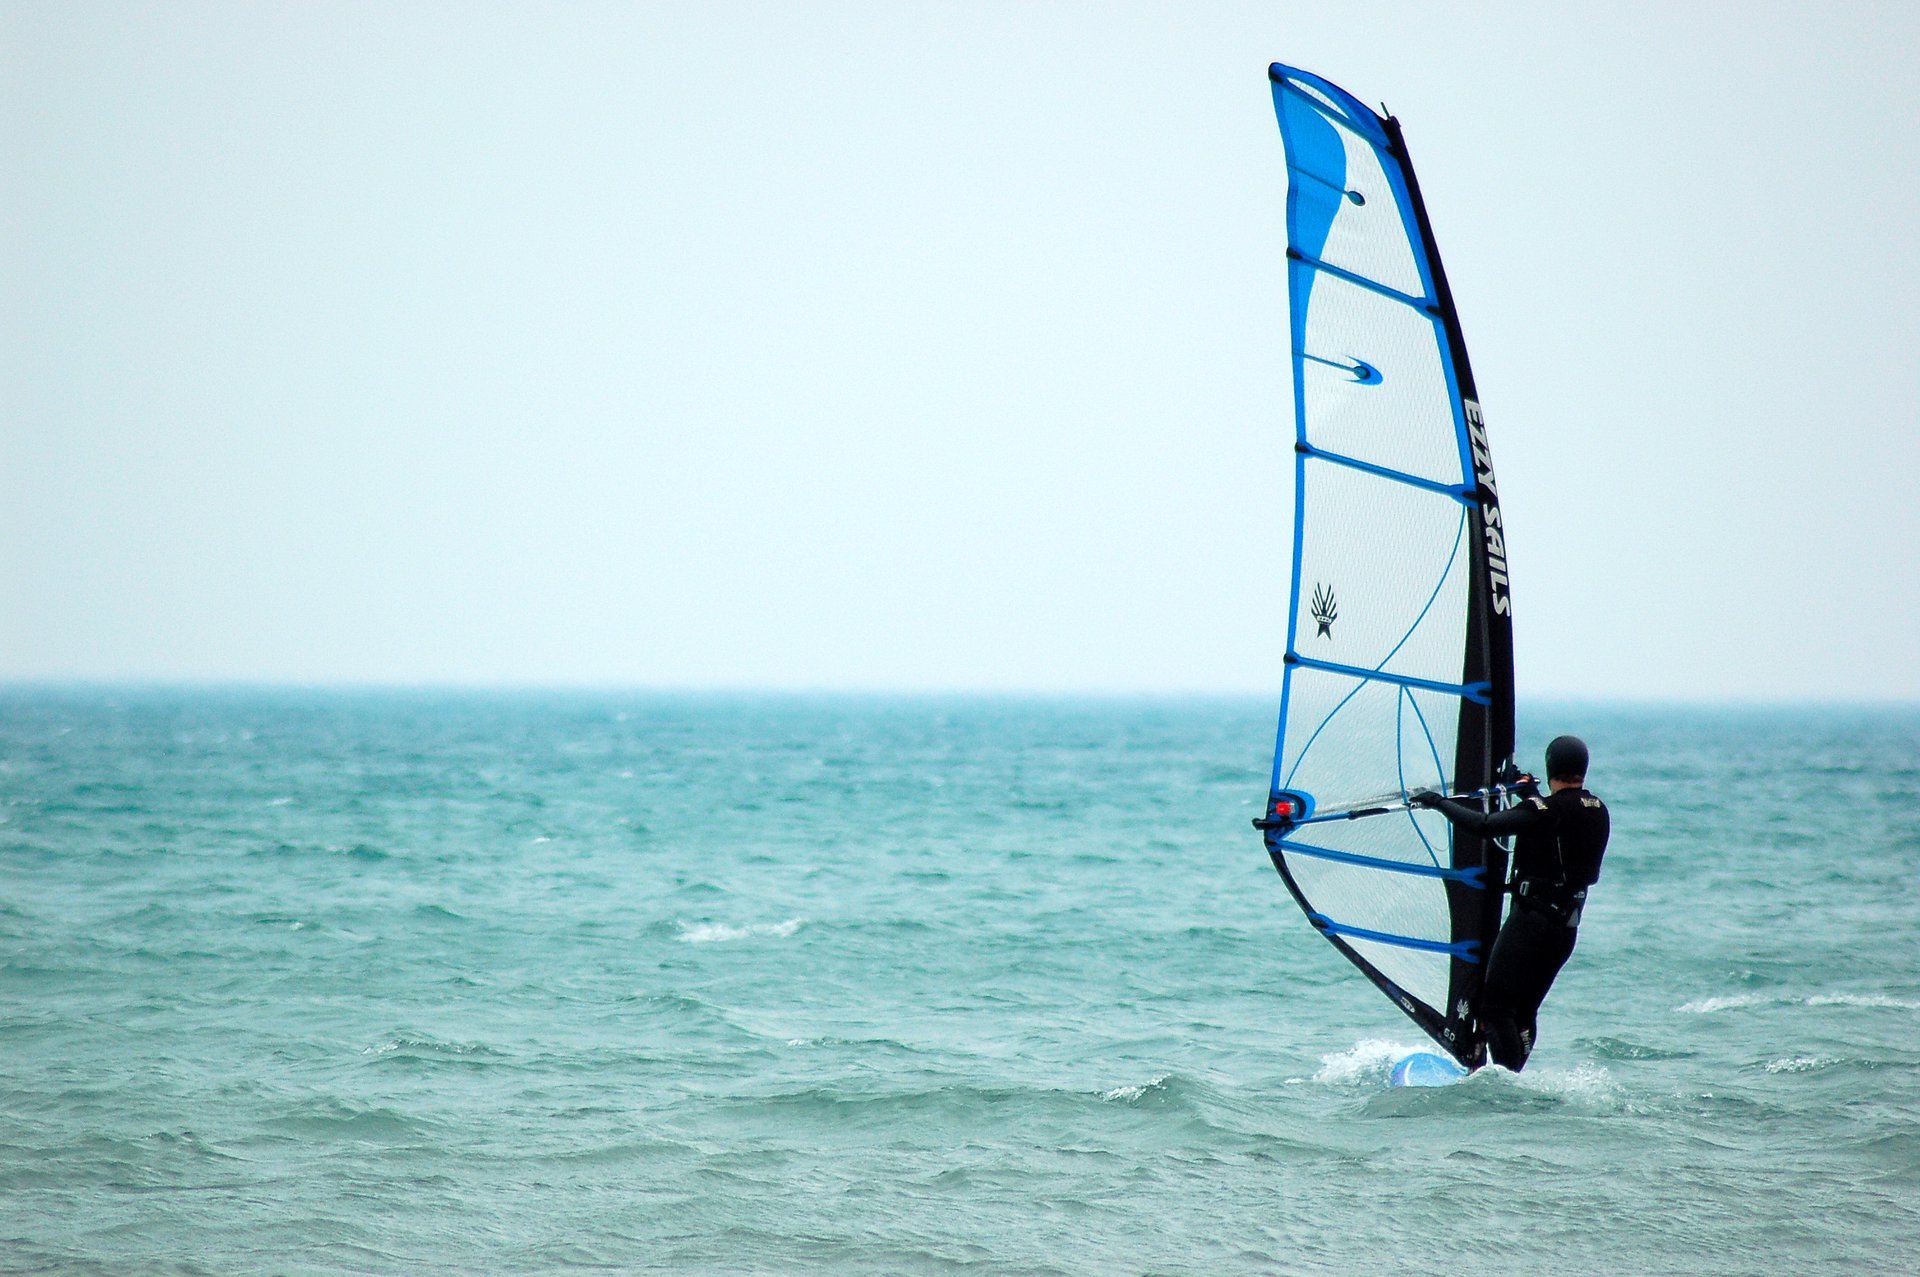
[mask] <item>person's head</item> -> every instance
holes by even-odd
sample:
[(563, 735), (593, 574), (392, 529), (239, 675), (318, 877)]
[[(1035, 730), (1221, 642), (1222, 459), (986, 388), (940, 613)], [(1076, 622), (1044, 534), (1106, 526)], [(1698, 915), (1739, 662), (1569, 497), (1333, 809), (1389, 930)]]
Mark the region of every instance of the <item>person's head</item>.
[(1550, 783), (1557, 782), (1578, 786), (1584, 782), (1589, 764), (1589, 750), (1581, 738), (1563, 734), (1550, 742), (1545, 751), (1546, 774)]

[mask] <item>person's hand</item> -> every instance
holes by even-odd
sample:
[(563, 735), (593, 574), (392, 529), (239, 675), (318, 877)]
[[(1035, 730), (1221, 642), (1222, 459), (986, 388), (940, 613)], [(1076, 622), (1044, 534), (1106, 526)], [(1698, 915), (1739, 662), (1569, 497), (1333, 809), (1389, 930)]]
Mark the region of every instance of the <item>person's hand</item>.
[(1411, 793), (1408, 798), (1410, 805), (1424, 809), (1430, 809), (1436, 806), (1443, 800), (1443, 796), (1431, 789), (1423, 788)]

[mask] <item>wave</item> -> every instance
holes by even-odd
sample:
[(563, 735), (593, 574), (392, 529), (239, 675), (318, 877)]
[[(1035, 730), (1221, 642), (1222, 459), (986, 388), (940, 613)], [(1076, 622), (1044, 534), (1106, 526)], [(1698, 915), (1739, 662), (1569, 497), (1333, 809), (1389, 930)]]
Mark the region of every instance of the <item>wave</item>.
[(1677, 1014), (1711, 1014), (1726, 1010), (1762, 1004), (1771, 1000), (1764, 995), (1752, 994), (1710, 997), (1689, 1002), (1677, 1008)]
[[(785, 1040), (791, 1034), (773, 1034), (760, 1032), (740, 1022), (737, 1011), (689, 992), (640, 989), (623, 996), (619, 1000), (637, 1008), (640, 1013), (657, 1019), (665, 1031), (677, 1038), (683, 1035), (698, 1035), (693, 1039), (707, 1044), (713, 1035), (763, 1051), (775, 1040)], [(632, 1058), (630, 1047), (620, 1058)]]
[(1830, 1006), (1834, 1005), (1912, 1010), (1920, 1010), (1920, 1000), (1898, 998), (1887, 995), (1832, 994), (1828, 995), (1814, 995), (1805, 999), (1805, 1004), (1811, 1006)]
[(1745, 994), (1712, 997), (1690, 1001), (1675, 1009), (1680, 1014), (1711, 1014), (1761, 1005), (1822, 1007), (1831, 1006), (1908, 1010), (1920, 1010), (1920, 999), (1902, 998), (1880, 994), (1835, 993), (1831, 994), (1789, 995)]
[(441, 1060), (474, 1065), (482, 1065), (506, 1059), (507, 1053), (485, 1044), (444, 1041), (431, 1036), (396, 1032), (377, 1044), (365, 1048), (361, 1054), (379, 1059), (399, 1059), (417, 1061)]
[(1698, 1053), (1691, 1050), (1668, 1047), (1659, 1047), (1618, 1037), (1601, 1037), (1583, 1040), (1580, 1044), (1589, 1048), (1597, 1055), (1604, 1059), (1628, 1061), (1668, 1061), (1692, 1058)]
[[(1505, 1075), (1521, 1088), (1545, 1096), (1581, 1102), (1600, 1107), (1613, 1107), (1621, 1098), (1620, 1088), (1606, 1067), (1590, 1063), (1580, 1063), (1569, 1069), (1533, 1068), (1522, 1073)], [(1486, 1074), (1498, 1074), (1498, 1069), (1483, 1070)]]
[(886, 1128), (903, 1121), (917, 1124), (951, 1122), (969, 1128), (991, 1114), (1016, 1115), (1008, 1119), (1020, 1124), (1056, 1120), (1078, 1130), (1106, 1119), (1091, 1118), (1088, 1110), (1114, 1105), (1160, 1115), (1172, 1114), (1222, 1136), (1234, 1134), (1232, 1128), (1214, 1121), (1233, 1109), (1212, 1087), (1189, 1076), (1164, 1071), (1143, 1082), (1099, 1089), (1014, 1082), (987, 1083), (952, 1077), (942, 1080), (931, 1077), (916, 1085), (878, 1083), (866, 1086), (855, 1080), (801, 1086), (729, 1099), (726, 1104), (736, 1108), (830, 1116), (832, 1120)]
[(361, 1106), (337, 1098), (323, 1098), (297, 1104), (261, 1123), (269, 1129), (306, 1136), (394, 1144), (418, 1142), (429, 1138), (436, 1124), (387, 1106)]
[(1841, 1065), (1846, 1062), (1836, 1057), (1798, 1056), (1770, 1061), (1763, 1066), (1765, 1072), (1771, 1074), (1812, 1072)]
[(852, 1037), (825, 1035), (816, 1037), (790, 1037), (783, 1039), (785, 1045), (790, 1048), (811, 1050), (818, 1049), (850, 1050), (864, 1053), (912, 1056), (927, 1056), (937, 1053), (896, 1039), (882, 1036)]
[(1134, 1104), (1147, 1100), (1166, 1097), (1169, 1093), (1172, 1074), (1162, 1073), (1143, 1084), (1116, 1087), (1101, 1093), (1101, 1098), (1106, 1101)]
[(721, 943), (761, 937), (785, 938), (794, 935), (804, 924), (804, 919), (794, 918), (778, 923), (756, 924), (737, 926), (721, 923), (680, 924), (681, 932), (678, 938), (681, 942), (697, 944)]

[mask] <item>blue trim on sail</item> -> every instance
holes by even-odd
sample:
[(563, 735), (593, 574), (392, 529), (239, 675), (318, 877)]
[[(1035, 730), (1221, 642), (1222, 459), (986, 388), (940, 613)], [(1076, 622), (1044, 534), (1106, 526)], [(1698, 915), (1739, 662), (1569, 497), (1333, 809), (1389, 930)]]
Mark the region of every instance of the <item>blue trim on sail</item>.
[[(1434, 774), (1445, 782), (1446, 772), (1430, 727), (1411, 688), (1402, 687), (1399, 694), (1401, 707), (1410, 707), (1434, 765)], [(1396, 710), (1396, 757), (1399, 767), (1398, 776), (1403, 793), (1408, 791), (1405, 774), (1405, 750), (1400, 740), (1405, 714)], [(1407, 818), (1436, 866), (1442, 863), (1441, 856), (1409, 809)], [(1452, 860), (1453, 831), (1450, 823), (1446, 827), (1448, 839), (1447, 861)], [(1471, 872), (1479, 873), (1481, 869), (1477, 868)], [(1474, 885), (1481, 885), (1477, 879)]]
[[(1290, 597), (1291, 603), (1287, 624), (1286, 651), (1293, 652), (1297, 639), (1305, 511), (1307, 500), (1305, 481), (1305, 453), (1295, 452), (1295, 492)], [(1273, 765), (1270, 782), (1270, 799), (1284, 791), (1281, 773), (1284, 743), (1292, 690), (1292, 666), (1283, 668), (1280, 711), (1276, 732)], [(1293, 360), (1295, 405), (1303, 403), (1302, 366), (1299, 360)], [(1304, 419), (1296, 405), (1298, 439), (1304, 439)]]
[(1330, 359), (1297, 351), (1298, 358), (1351, 374), (1355, 383), (1363, 385), (1378, 385), (1384, 380), (1383, 376), (1377, 369), (1363, 361), (1349, 357), (1342, 359)]
[(1434, 605), (1450, 574), (1465, 536), (1467, 525), (1467, 515), (1463, 508), (1456, 535), (1445, 564), (1428, 599), (1401, 639), (1380, 663), (1382, 667), (1397, 654), (1418, 628)]
[(1384, 466), (1367, 462), (1342, 454), (1320, 449), (1309, 443), (1297, 445), (1306, 455), (1369, 474), (1450, 497), (1469, 506), (1477, 500), (1477, 489), (1448, 484)]
[(1354, 272), (1332, 264), (1302, 250), (1289, 248), (1287, 255), (1290, 259), (1311, 270), (1329, 274), (1427, 315), (1429, 319), (1437, 324), (1442, 323), (1437, 302), (1428, 297), (1416, 297)]
[(1307, 916), (1316, 927), (1327, 933), (1425, 952), (1443, 953), (1470, 963), (1478, 963), (1480, 943), (1476, 938), (1455, 942), (1446, 942), (1370, 930), (1339, 923), (1321, 914), (1309, 912)]
[[(1319, 256), (1346, 199), (1347, 148), (1327, 116), (1317, 109), (1305, 109), (1275, 88), (1275, 104), (1290, 165), (1314, 175), (1314, 183), (1289, 182), (1287, 215), (1291, 242), (1311, 256)], [(1291, 327), (1296, 336), (1303, 331), (1311, 281), (1304, 287), (1290, 289)]]
[[(1282, 90), (1296, 95), (1311, 109), (1325, 118), (1336, 119), (1377, 147), (1386, 148), (1390, 141), (1372, 110), (1347, 91), (1315, 74), (1286, 64), (1270, 63), (1269, 74), (1277, 95)], [(1301, 90), (1297, 85), (1306, 85), (1325, 96), (1340, 114), (1329, 117), (1325, 115), (1329, 107)]]
[(1344, 186), (1344, 183), (1332, 181), (1322, 175), (1289, 162), (1287, 166), (1289, 173), (1297, 175), (1303, 179), (1321, 184), (1353, 204), (1362, 205), (1366, 203), (1364, 196), (1361, 192)]
[[(1287, 80), (1293, 78), (1310, 85), (1352, 118), (1341, 121), (1364, 137), (1385, 136), (1375, 121), (1362, 130), (1356, 123), (1372, 113), (1353, 113), (1351, 95), (1320, 78), (1276, 62), (1269, 69), (1274, 108), (1288, 168), (1313, 175), (1311, 185), (1288, 180), (1286, 222), (1289, 244), (1311, 244), (1315, 255), (1322, 249), (1346, 189), (1346, 150), (1324, 105)], [(1288, 263), (1290, 339), (1295, 357), (1289, 361), (1297, 447), (1306, 443), (1305, 372), (1299, 353), (1303, 348), (1312, 271), (1295, 271), (1292, 261)], [(1294, 652), (1297, 640), (1306, 503), (1305, 454), (1296, 450), (1294, 461), (1294, 510), (1290, 572), (1290, 596), (1285, 651)], [(1293, 665), (1284, 665), (1270, 784), (1270, 801), (1284, 792), (1281, 772), (1293, 691)]]
[[(1316, 858), (1390, 872), (1457, 881), (1478, 889), (1484, 889), (1484, 866), (1457, 869), (1437, 864), (1425, 865), (1334, 850), (1283, 838), (1277, 844), (1289, 852)], [(1298, 822), (1302, 824), (1326, 823), (1343, 817), (1336, 816), (1317, 821), (1309, 819)]]
[[(1406, 775), (1405, 709), (1412, 700), (1413, 690), (1402, 686), (1397, 693), (1394, 719), (1396, 777), (1401, 793), (1410, 793)], [(1433, 865), (1438, 866), (1442, 863), (1439, 854), (1409, 808), (1407, 815), (1408, 822)], [(1445, 772), (1441, 770), (1436, 772), (1444, 784)], [(1416, 719), (1420, 718), (1416, 704), (1415, 709)], [(1431, 747), (1430, 735), (1427, 741)], [(1424, 720), (1420, 719), (1423, 728)]]
[(1289, 653), (1286, 659), (1294, 665), (1348, 676), (1359, 680), (1384, 682), (1406, 687), (1418, 688), (1456, 696), (1480, 704), (1489, 704), (1491, 689), (1487, 683), (1453, 684), (1389, 673), (1378, 670), (1370, 671), (1357, 667), (1324, 661)]
[[(1444, 785), (1447, 771), (1424, 715), (1412, 693), (1414, 689), (1402, 685), (1396, 707), (1395, 722), (1397, 776), (1403, 793), (1408, 791), (1405, 774), (1405, 749), (1402, 741), (1403, 707), (1411, 706), (1434, 764), (1434, 773)], [(1383, 662), (1390, 661), (1418, 628), (1439, 596), (1457, 558), (1467, 527), (1467, 512), (1463, 508), (1456, 535), (1447, 560), (1426, 603), (1405, 634)], [(1408, 819), (1434, 864), (1441, 864), (1441, 856), (1409, 810)], [(1448, 825), (1449, 850), (1447, 859), (1451, 860), (1452, 828)]]

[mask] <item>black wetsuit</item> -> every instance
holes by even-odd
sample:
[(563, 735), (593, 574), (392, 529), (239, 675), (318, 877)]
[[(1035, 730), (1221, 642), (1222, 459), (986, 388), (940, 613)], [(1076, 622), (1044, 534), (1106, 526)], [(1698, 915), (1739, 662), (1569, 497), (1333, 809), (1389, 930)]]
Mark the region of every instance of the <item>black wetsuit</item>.
[(1504, 811), (1485, 813), (1447, 799), (1433, 804), (1452, 824), (1491, 837), (1513, 836), (1513, 906), (1492, 947), (1481, 1004), (1481, 1017), (1493, 1062), (1516, 1071), (1522, 1068), (1535, 1042), (1537, 1012), (1555, 978), (1572, 951), (1588, 887), (1597, 881), (1609, 833), (1609, 816), (1603, 801), (1583, 788), (1563, 789), (1546, 797), (1531, 797)]

